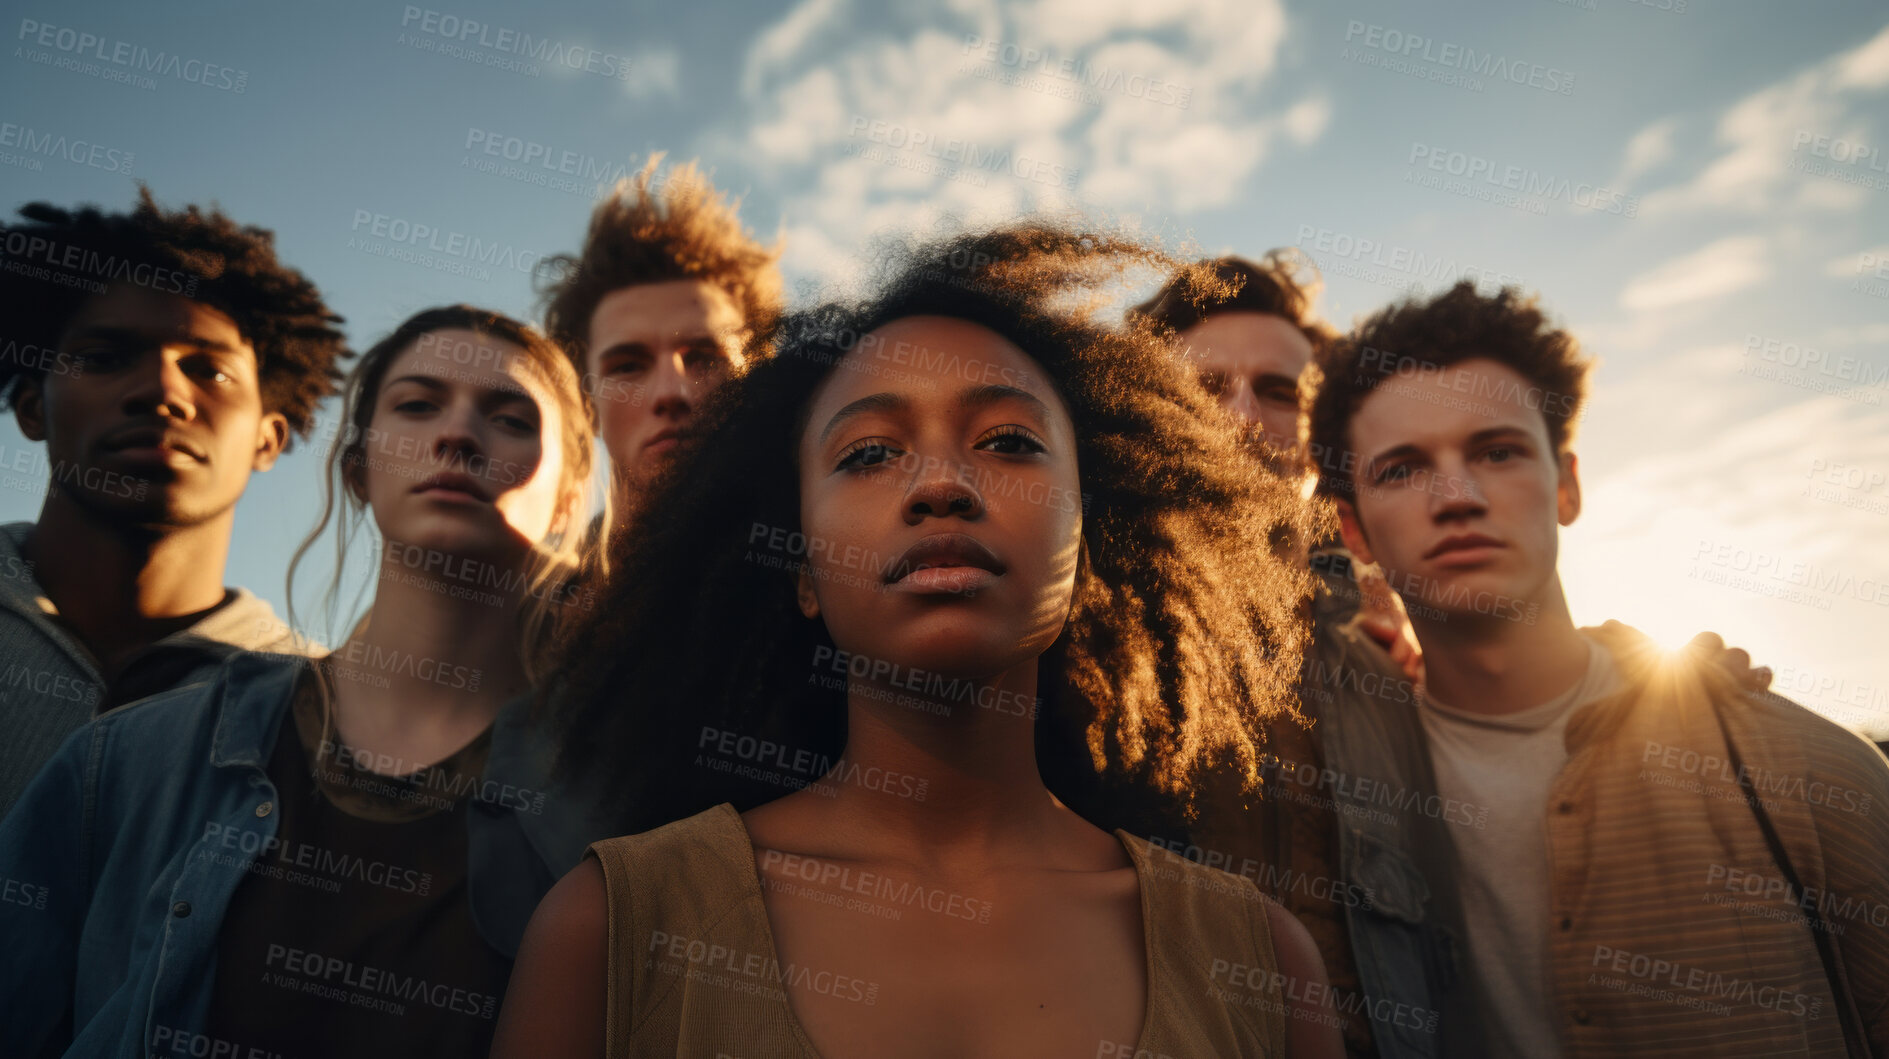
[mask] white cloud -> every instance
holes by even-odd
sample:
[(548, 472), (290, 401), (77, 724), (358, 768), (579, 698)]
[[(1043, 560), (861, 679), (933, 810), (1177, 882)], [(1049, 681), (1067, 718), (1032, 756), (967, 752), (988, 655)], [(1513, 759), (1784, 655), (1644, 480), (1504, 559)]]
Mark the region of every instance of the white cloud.
[(1759, 236), (1736, 236), (1718, 240), (1691, 253), (1680, 256), (1634, 278), (1622, 291), (1619, 302), (1623, 308), (1638, 311), (1660, 310), (1693, 302), (1716, 298), (1756, 285), (1771, 274), (1767, 241)]
[(1854, 210), (1866, 199), (1854, 188), (1792, 169), (1793, 163), (1818, 162), (1804, 138), (1846, 136), (1854, 142), (1888, 146), (1889, 132), (1877, 119), (1885, 109), (1878, 97), (1889, 87), (1889, 26), (1868, 41), (1747, 96), (1727, 109), (1719, 119), (1715, 139), (1725, 150), (1689, 180), (1645, 195), (1642, 216), (1668, 215), (1704, 209), (1765, 213), (1787, 207), (1826, 212)]
[[(832, 247), (861, 244), (882, 228), (909, 231), (947, 216), (1001, 220), (1031, 211), (1097, 210), (1113, 215), (1185, 213), (1228, 205), (1276, 150), (1301, 148), (1323, 137), (1333, 118), (1329, 98), (1309, 92), (1271, 102), (1262, 96), (1287, 30), (1279, 0), (1190, 0), (1166, 5), (1133, 0), (1039, 0), (1000, 7), (986, 0), (952, 0), (949, 22), (921, 27), (904, 8), (871, 12), (883, 28), (843, 0), (804, 0), (751, 46), (741, 80), (750, 118), (720, 146), (755, 158), (779, 185), (782, 211), (802, 226), (787, 246), (789, 271), (834, 267)], [(844, 19), (847, 33), (828, 32)]]
[(672, 97), (679, 95), (680, 55), (673, 47), (640, 51), (630, 58), (629, 75), (625, 80), (625, 88), (630, 97), (639, 99), (657, 95)]
[(1614, 186), (1627, 186), (1634, 178), (1666, 162), (1673, 156), (1673, 139), (1678, 120), (1669, 118), (1645, 127), (1630, 140), (1625, 151), (1620, 171), (1613, 182)]

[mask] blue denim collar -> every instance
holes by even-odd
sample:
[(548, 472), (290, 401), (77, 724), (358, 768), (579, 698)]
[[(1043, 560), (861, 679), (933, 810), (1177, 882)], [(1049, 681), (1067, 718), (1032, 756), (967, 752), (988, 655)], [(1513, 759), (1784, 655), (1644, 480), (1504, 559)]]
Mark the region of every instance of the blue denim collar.
[(310, 661), (298, 656), (240, 652), (222, 665), (208, 689), (216, 719), (210, 755), (213, 767), (265, 767), (280, 719), (290, 703), (297, 680)]

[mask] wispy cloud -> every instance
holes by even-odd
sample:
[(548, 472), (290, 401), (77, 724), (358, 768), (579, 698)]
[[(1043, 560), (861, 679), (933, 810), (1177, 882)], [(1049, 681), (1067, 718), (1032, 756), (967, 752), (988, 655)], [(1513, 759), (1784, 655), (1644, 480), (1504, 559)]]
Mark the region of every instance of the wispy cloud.
[[(1868, 41), (1746, 96), (1719, 115), (1715, 138), (1722, 150), (1687, 180), (1646, 194), (1641, 215), (1656, 216), (1710, 210), (1762, 213), (1789, 208), (1823, 212), (1854, 209), (1866, 199), (1865, 187), (1805, 177), (1792, 166), (1816, 158), (1816, 137), (1889, 147), (1881, 119), (1885, 111), (1883, 96), (1889, 88), (1889, 26)], [(1642, 159), (1652, 148), (1637, 135), (1627, 148), (1625, 167), (1630, 168), (1637, 149)]]
[(1766, 239), (1756, 236), (1736, 236), (1718, 240), (1700, 249), (1673, 259), (1631, 280), (1622, 291), (1619, 300), (1623, 308), (1638, 311), (1664, 310), (1694, 302), (1718, 298), (1758, 284), (1770, 275), (1771, 268)]

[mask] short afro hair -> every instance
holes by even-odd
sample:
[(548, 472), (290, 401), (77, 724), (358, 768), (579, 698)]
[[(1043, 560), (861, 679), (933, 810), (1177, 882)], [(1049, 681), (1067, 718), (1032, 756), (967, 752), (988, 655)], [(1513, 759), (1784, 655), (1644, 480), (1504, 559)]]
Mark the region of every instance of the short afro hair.
[(782, 281), (778, 270), (779, 246), (763, 246), (743, 228), (737, 213), (740, 204), (717, 190), (693, 161), (675, 166), (659, 181), (656, 172), (664, 156), (656, 152), (635, 177), (625, 177), (593, 211), (580, 254), (548, 257), (539, 266), (546, 332), (569, 352), (581, 373), (585, 373), (590, 319), (607, 294), (629, 286), (679, 280), (700, 280), (727, 293), (741, 313), (749, 336), (750, 355), (765, 355), (782, 310)]
[(1313, 262), (1292, 248), (1269, 250), (1258, 263), (1235, 255), (1199, 261), (1196, 266), (1175, 273), (1150, 300), (1128, 309), (1128, 319), (1161, 332), (1181, 332), (1220, 312), (1250, 312), (1281, 317), (1304, 335), (1316, 355), (1336, 338), (1334, 330), (1314, 316), (1312, 307), (1324, 285)]
[[(336, 391), (341, 376), (336, 361), (351, 355), (338, 325), (344, 319), (330, 310), (311, 280), (277, 260), (272, 230), (237, 224), (214, 207), (207, 212), (192, 204), (179, 211), (163, 211), (143, 184), (131, 213), (105, 213), (93, 205), (71, 211), (39, 201), (19, 208), (23, 222), (0, 230), (0, 280), (19, 341), (51, 352), (85, 301), (116, 283), (133, 283), (191, 299), (226, 314), (255, 350), (264, 409), (284, 415), (294, 435), (307, 437), (319, 402)], [(11, 402), (23, 380), (45, 376), (47, 360), (24, 356), (0, 357), (0, 400)]]
[(1343, 458), (1349, 447), (1348, 426), (1361, 404), (1380, 384), (1404, 371), (1431, 373), (1472, 359), (1488, 359), (1514, 370), (1532, 385), (1524, 400), (1542, 413), (1553, 448), (1559, 454), (1572, 443), (1575, 425), (1584, 402), (1591, 363), (1570, 333), (1551, 326), (1536, 297), (1511, 286), (1484, 296), (1466, 279), (1427, 301), (1413, 297), (1378, 311), (1315, 359), (1308, 386), (1314, 391), (1304, 422), (1309, 458), (1318, 474), (1318, 491), (1330, 497), (1348, 497), (1354, 490), (1352, 474), (1357, 461)]

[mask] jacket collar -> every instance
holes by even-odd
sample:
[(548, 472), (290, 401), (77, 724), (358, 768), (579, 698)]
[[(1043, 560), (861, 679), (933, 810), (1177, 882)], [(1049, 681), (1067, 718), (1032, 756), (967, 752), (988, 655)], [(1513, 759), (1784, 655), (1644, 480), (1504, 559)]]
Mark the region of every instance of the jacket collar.
[(309, 663), (301, 656), (239, 653), (225, 662), (211, 682), (209, 693), (216, 720), (211, 749), (211, 764), (216, 767), (265, 767), (280, 720), (290, 704), (297, 680)]

